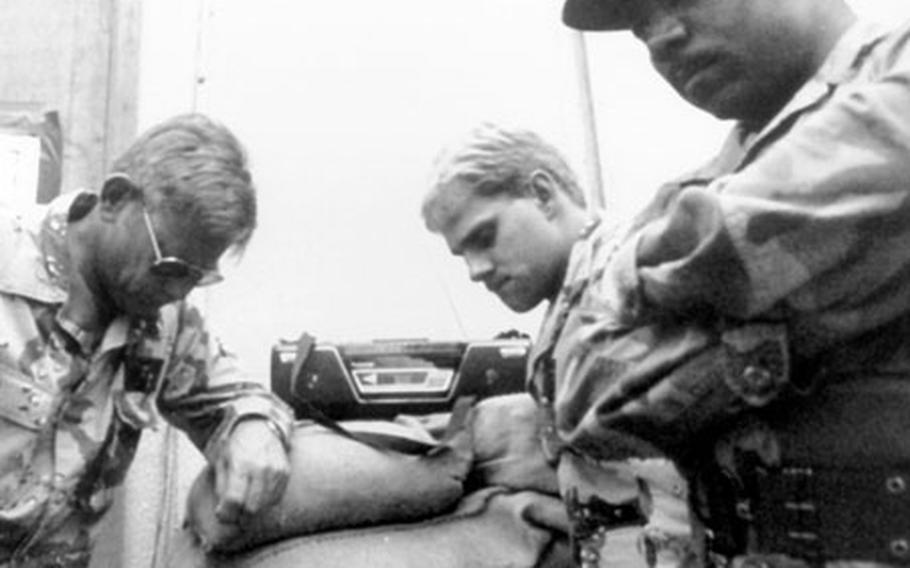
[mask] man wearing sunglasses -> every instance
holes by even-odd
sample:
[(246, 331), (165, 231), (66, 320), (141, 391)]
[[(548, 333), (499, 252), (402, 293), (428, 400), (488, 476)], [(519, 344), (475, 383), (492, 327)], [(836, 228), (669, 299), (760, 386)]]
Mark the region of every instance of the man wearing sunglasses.
[(0, 566), (46, 567), (87, 567), (92, 545), (92, 527), (110, 506), (114, 488), (123, 480), (143, 430), (161, 417), (183, 430), (215, 467), (218, 517), (232, 523), (278, 500), (288, 477), (287, 442), (292, 418), (288, 408), (240, 370), (234, 357), (208, 332), (199, 311), (183, 300), (193, 288), (219, 282), (218, 261), (228, 251), (239, 251), (246, 245), (255, 226), (256, 198), (242, 147), (228, 129), (201, 115), (181, 115), (148, 130), (114, 162), (113, 171), (98, 192), (75, 192), (25, 214), (0, 210), (0, 482)]
[(617, 238), (598, 278), (604, 302), (579, 305), (570, 345), (554, 410), (560, 438), (602, 459), (611, 455), (615, 431), (655, 445), (674, 457), (688, 477), (693, 515), (700, 521), (705, 565), (723, 567), (870, 567), (910, 565), (910, 329), (910, 119), (910, 23), (893, 29), (858, 20), (843, 0), (565, 0), (564, 22), (580, 30), (630, 30), (649, 52), (653, 67), (684, 100), (719, 118), (737, 122), (717, 157), (691, 174), (667, 184)]

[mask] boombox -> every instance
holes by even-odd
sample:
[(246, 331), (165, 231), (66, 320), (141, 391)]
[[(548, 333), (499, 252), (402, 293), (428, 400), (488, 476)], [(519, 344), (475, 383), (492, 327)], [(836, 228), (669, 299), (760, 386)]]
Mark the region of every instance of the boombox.
[(298, 418), (304, 418), (313, 407), (331, 419), (390, 418), (397, 414), (422, 414), (450, 410), (456, 399), (466, 396), (478, 398), (523, 391), (525, 387), (525, 370), (530, 344), (528, 337), (512, 334), (485, 341), (446, 342), (422, 340), (383, 340), (359, 343), (336, 343), (316, 342), (312, 336), (304, 334), (296, 341), (280, 340), (271, 350), (271, 385), (273, 392), (293, 407)]

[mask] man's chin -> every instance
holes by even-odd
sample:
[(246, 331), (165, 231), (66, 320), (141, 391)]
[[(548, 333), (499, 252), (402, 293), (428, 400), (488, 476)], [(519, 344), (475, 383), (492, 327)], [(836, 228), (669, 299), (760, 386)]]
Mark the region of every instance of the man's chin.
[(692, 98), (682, 95), (690, 104), (710, 114), (720, 120), (736, 120), (763, 123), (780, 110), (782, 104), (772, 104), (766, 97), (761, 97), (750, 91), (737, 90), (734, 85), (705, 94), (702, 98)]
[(122, 307), (121, 312), (128, 317), (132, 319), (152, 320), (157, 319), (160, 311), (160, 305), (149, 303), (137, 303), (133, 302), (125, 305)]
[(532, 302), (522, 298), (506, 297), (500, 296), (500, 300), (512, 311), (518, 313), (524, 313), (530, 311), (541, 302)]

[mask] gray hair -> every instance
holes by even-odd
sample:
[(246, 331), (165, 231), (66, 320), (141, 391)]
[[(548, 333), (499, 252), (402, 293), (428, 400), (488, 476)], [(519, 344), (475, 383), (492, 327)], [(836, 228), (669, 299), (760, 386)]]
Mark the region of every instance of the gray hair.
[(238, 140), (228, 128), (201, 114), (184, 114), (169, 119), (145, 131), (113, 163), (113, 171), (125, 173), (139, 187), (151, 207), (164, 207), (199, 226), (204, 237), (227, 243), (239, 251), (245, 248), (256, 225), (257, 206), (255, 189), (248, 169), (246, 153)]
[(455, 181), (460, 181), (468, 185), (476, 195), (489, 196), (504, 194), (518, 197), (530, 194), (528, 182), (533, 174), (540, 171), (546, 172), (572, 201), (581, 206), (585, 206), (585, 197), (574, 173), (558, 150), (532, 131), (518, 128), (508, 128), (489, 123), (482, 123), (468, 132), (462, 139), (444, 148), (434, 161), (430, 190), (424, 200), (421, 211), (429, 230), (437, 231), (437, 224), (433, 217), (433, 211), (446, 186)]

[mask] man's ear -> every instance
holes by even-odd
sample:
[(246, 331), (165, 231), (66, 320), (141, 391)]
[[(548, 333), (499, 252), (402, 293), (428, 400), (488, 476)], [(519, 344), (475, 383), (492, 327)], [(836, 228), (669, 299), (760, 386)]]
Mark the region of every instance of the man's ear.
[(102, 214), (109, 213), (115, 213), (119, 211), (133, 200), (142, 198), (141, 190), (135, 184), (126, 174), (115, 173), (110, 175), (104, 182), (100, 194), (100, 202)]
[(548, 217), (554, 215), (558, 208), (558, 198), (560, 189), (555, 181), (550, 174), (542, 170), (536, 170), (530, 175), (529, 184), (531, 194), (537, 204)]

